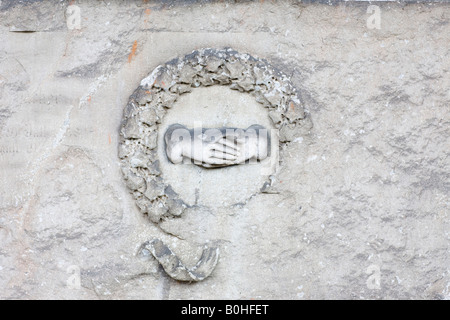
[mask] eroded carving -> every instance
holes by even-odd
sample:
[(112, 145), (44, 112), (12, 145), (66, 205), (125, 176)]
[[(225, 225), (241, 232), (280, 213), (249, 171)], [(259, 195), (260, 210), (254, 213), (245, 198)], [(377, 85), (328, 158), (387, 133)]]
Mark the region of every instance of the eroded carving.
[[(158, 222), (164, 217), (180, 216), (187, 206), (164, 180), (159, 169), (159, 161), (156, 151), (159, 124), (165, 115), (167, 109), (171, 108), (179, 96), (190, 92), (199, 86), (225, 85), (232, 89), (254, 96), (255, 100), (268, 109), (269, 116), (275, 128), (279, 129), (279, 138), (281, 143), (288, 143), (312, 127), (295, 89), (291, 84), (287, 76), (275, 70), (264, 60), (253, 57), (247, 54), (241, 54), (231, 49), (203, 49), (194, 52), (181, 59), (175, 59), (158, 67), (142, 81), (131, 97), (124, 111), (119, 150), (123, 174), (141, 212), (146, 213), (153, 222)], [(246, 154), (242, 153), (235, 159), (225, 159), (232, 162), (214, 164), (211, 156), (208, 161), (202, 161), (204, 167), (213, 166), (232, 165), (245, 162)], [(234, 152), (222, 152), (225, 157), (236, 157)], [(156, 184), (158, 192), (151, 191)], [(191, 159), (196, 159), (191, 155)]]
[[(211, 49), (203, 49), (194, 52), (181, 59), (175, 59), (163, 65), (158, 66), (151, 74), (141, 81), (140, 85), (131, 96), (125, 109), (120, 134), (119, 156), (122, 164), (122, 171), (127, 184), (141, 212), (147, 214), (151, 221), (158, 223), (164, 218), (180, 216), (188, 206), (164, 179), (158, 164), (164, 159), (158, 159), (156, 149), (158, 145), (158, 129), (168, 109), (170, 109), (179, 96), (190, 92), (201, 86), (223, 85), (243, 93), (252, 95), (256, 101), (268, 109), (268, 117), (278, 132), (280, 144), (288, 143), (311, 128), (311, 122), (307, 117), (295, 89), (286, 76), (270, 67), (266, 61), (228, 49), (219, 50)], [(189, 161), (206, 168), (215, 168), (246, 163), (263, 159), (269, 155), (270, 136), (261, 134), (266, 128), (255, 124), (246, 129), (229, 128), (201, 129), (197, 135), (196, 128), (190, 129), (178, 124), (170, 127), (165, 133), (166, 153), (170, 161), (175, 164)], [(188, 267), (160, 239), (154, 239), (142, 245), (157, 259), (169, 276), (179, 281), (200, 281), (209, 276), (216, 266), (219, 255), (219, 248), (205, 246), (202, 257), (194, 266)], [(270, 192), (271, 180), (269, 176), (267, 182), (262, 186), (261, 192)], [(180, 140), (178, 135), (173, 135), (176, 130), (186, 138)]]
[(189, 129), (182, 125), (178, 124), (173, 124), (167, 130), (164, 137), (166, 145), (166, 153), (170, 161), (175, 164), (186, 163), (192, 163), (207, 168), (215, 168), (246, 163), (265, 159), (268, 155), (270, 148), (270, 136), (268, 131), (265, 127), (256, 124), (245, 129), (225, 127), (219, 128), (199, 128)]
[(219, 248), (217, 247), (204, 246), (202, 254), (199, 260), (194, 266), (190, 267), (185, 264), (162, 240), (156, 238), (146, 242), (142, 245), (141, 250), (145, 249), (149, 250), (154, 257), (162, 266), (167, 274), (174, 279), (180, 281), (201, 281), (208, 277), (213, 271), (219, 260)]

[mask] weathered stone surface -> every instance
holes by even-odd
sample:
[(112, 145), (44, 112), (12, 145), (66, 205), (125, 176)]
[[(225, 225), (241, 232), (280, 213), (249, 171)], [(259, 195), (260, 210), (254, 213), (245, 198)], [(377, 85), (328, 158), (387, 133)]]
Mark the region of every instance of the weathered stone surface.
[(149, 250), (156, 259), (160, 262), (167, 273), (176, 280), (183, 281), (201, 281), (208, 277), (213, 271), (219, 259), (219, 249), (214, 247), (205, 247), (199, 260), (194, 266), (186, 266), (172, 251), (172, 250), (159, 239), (152, 239), (151, 241), (147, 242), (143, 246), (143, 250)]
[[(0, 6), (0, 236), (0, 298), (171, 299), (449, 299), (448, 249), (449, 245), (449, 104), (449, 5), (444, 3), (347, 3), (323, 1), (205, 2), (200, 3), (144, 1), (122, 2), (70, 1), (81, 9), (81, 29), (68, 29), (66, 9), (70, 2), (20, 1), (2, 0)], [(299, 133), (285, 130), (277, 174), (248, 201), (217, 210), (194, 206), (187, 205), (178, 216), (174, 203), (167, 208), (145, 198), (146, 187), (142, 180), (124, 179), (117, 154), (123, 118), (139, 117), (143, 102), (152, 107), (160, 102), (138, 96), (125, 108), (140, 81), (161, 64), (203, 47), (230, 48), (264, 59), (290, 78), (306, 111), (304, 115), (267, 107), (278, 128), (289, 128), (291, 120), (305, 119)], [(202, 246), (187, 245), (214, 240), (221, 253), (220, 263), (206, 280), (189, 285), (168, 280), (152, 253), (139, 251), (141, 244), (153, 238), (161, 239), (186, 266), (195, 266), (202, 254)], [(230, 74), (221, 63), (204, 60), (195, 85), (177, 86), (160, 78), (156, 90), (188, 96), (201, 86), (231, 83)], [(255, 63), (252, 75), (259, 90), (235, 93), (252, 95), (270, 107), (265, 94), (273, 85), (260, 80), (266, 71)], [(369, 4), (380, 7), (381, 29), (367, 27)], [(159, 169), (152, 166), (159, 157), (148, 151), (150, 175), (156, 176)], [(136, 204), (126, 184), (132, 184), (143, 203)], [(149, 218), (141, 212), (139, 206), (158, 206)], [(121, 157), (132, 156), (134, 148), (121, 150)], [(157, 109), (158, 116), (165, 116), (166, 109)], [(130, 137), (137, 133), (131, 125)]]

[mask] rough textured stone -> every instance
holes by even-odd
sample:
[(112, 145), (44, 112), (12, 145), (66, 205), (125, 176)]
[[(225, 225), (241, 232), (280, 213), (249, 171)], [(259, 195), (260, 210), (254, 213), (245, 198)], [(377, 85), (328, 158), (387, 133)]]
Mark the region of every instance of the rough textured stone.
[[(224, 299), (449, 299), (449, 124), (450, 86), (449, 75), (450, 9), (447, 3), (384, 2), (354, 3), (319, 1), (208, 2), (152, 1), (70, 2), (80, 7), (81, 29), (68, 29), (66, 11), (69, 1), (0, 1), (0, 239), (0, 297), (4, 299), (57, 298), (115, 299)], [(203, 48), (229, 48), (261, 58), (290, 78), (314, 126), (299, 135), (288, 131), (292, 140), (282, 146), (277, 174), (250, 201), (225, 209), (185, 208), (182, 214), (155, 224), (141, 213), (124, 180), (117, 154), (123, 117), (139, 116), (139, 103), (159, 104), (154, 100), (129, 99), (144, 78), (159, 65)], [(220, 262), (208, 278), (194, 284), (183, 284), (170, 280), (150, 252), (140, 250), (142, 243), (157, 237), (187, 266), (195, 266), (208, 239), (221, 250)], [(225, 66), (206, 60), (201, 62), (203, 75), (197, 79), (199, 85), (231, 81)], [(380, 7), (381, 29), (368, 29), (368, 6), (374, 4)], [(156, 89), (187, 96), (189, 88), (166, 83)], [(136, 195), (144, 199), (145, 183), (133, 180)], [(260, 82), (261, 101), (269, 106), (264, 95), (271, 84)], [(266, 72), (255, 63), (252, 75)], [(290, 126), (287, 113), (278, 126)], [(133, 153), (126, 146), (120, 154), (124, 157)], [(147, 149), (151, 164), (158, 159)], [(221, 69), (220, 80), (210, 76)]]

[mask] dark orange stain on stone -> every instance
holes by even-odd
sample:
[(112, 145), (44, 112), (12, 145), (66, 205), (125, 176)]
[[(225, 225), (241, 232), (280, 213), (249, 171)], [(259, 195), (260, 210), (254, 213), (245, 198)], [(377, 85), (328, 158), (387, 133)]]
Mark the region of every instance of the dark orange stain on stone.
[(128, 57), (128, 63), (130, 63), (132, 59), (136, 54), (137, 46), (138, 45), (137, 40), (135, 40), (132, 47), (131, 51)]

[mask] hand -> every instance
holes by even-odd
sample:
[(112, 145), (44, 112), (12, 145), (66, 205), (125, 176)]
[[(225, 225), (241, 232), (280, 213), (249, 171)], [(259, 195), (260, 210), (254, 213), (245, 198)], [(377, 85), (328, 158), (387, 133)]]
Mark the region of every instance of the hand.
[(259, 125), (253, 125), (248, 128), (244, 130), (242, 129), (236, 129), (234, 135), (227, 135), (227, 139), (234, 140), (238, 151), (239, 149), (239, 155), (236, 161), (237, 164), (243, 163), (249, 160), (261, 160), (267, 157), (268, 155), (270, 139), (267, 130), (263, 126)]
[(269, 145), (269, 138), (267, 130), (263, 126), (257, 125), (253, 125), (244, 130), (235, 128), (205, 129), (198, 128), (189, 130), (185, 126), (178, 124), (174, 124), (169, 127), (165, 134), (166, 152), (169, 160), (175, 164), (180, 163), (184, 160), (188, 159), (195, 164), (208, 168), (220, 167), (244, 163), (248, 160), (252, 159), (259, 160), (266, 158)]
[(237, 145), (222, 136), (214, 137), (211, 139), (207, 134), (203, 133), (196, 136), (194, 134), (191, 145), (187, 143), (184, 145), (183, 156), (194, 160), (194, 164), (200, 164), (205, 167), (213, 167), (233, 165), (238, 158), (239, 154), (239, 150), (237, 149)]
[(186, 127), (179, 124), (174, 124), (169, 127), (165, 134), (166, 152), (169, 160), (175, 164), (181, 163), (183, 160), (188, 159), (198, 165), (209, 168), (233, 165), (239, 155), (236, 144), (227, 140), (224, 136), (223, 130), (215, 129), (194, 129), (188, 130)]

